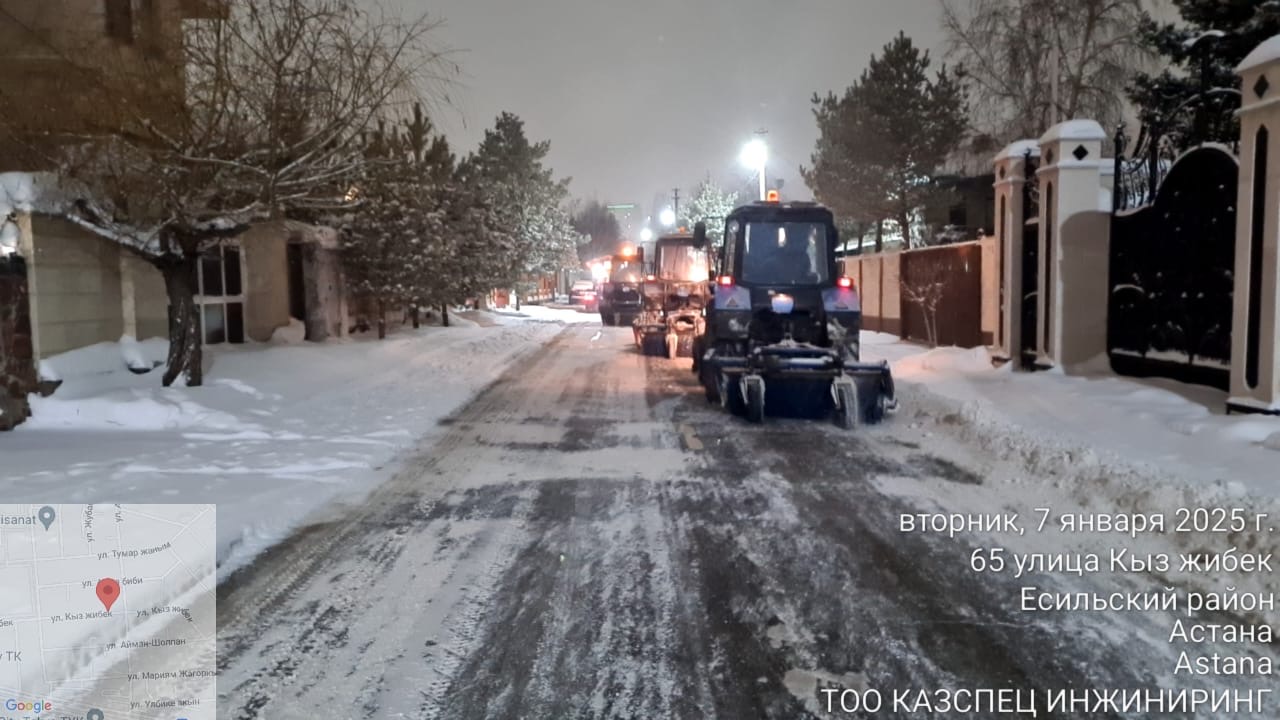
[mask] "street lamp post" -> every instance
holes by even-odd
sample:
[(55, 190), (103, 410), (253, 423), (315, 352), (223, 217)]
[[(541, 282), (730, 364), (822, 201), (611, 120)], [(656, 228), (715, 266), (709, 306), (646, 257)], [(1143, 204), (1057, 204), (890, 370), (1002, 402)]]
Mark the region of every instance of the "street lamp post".
[(767, 200), (766, 173), (766, 168), (768, 156), (768, 147), (762, 139), (757, 138), (748, 142), (743, 148), (739, 159), (743, 165), (757, 172), (758, 176), (760, 200)]

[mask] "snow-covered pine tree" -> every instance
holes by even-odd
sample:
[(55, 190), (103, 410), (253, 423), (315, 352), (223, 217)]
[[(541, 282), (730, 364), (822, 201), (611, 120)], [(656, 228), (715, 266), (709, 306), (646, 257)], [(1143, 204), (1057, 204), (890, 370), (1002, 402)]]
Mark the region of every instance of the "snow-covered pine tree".
[(525, 134), (522, 120), (510, 113), (502, 113), (497, 120), (493, 129), (487, 130), (479, 148), (465, 160), (459, 174), (475, 193), (481, 194), (488, 210), (486, 223), (492, 249), (496, 254), (491, 285), (515, 290), (517, 308), (531, 278), (576, 264), (575, 252), (580, 238), (565, 207), (568, 196), (568, 180), (555, 180), (552, 171), (543, 164), (551, 146), (546, 142), (530, 143)]
[(813, 166), (801, 171), (817, 198), (843, 216), (873, 222), (888, 218), (898, 221), (907, 247), (913, 246), (911, 218), (933, 192), (932, 178), (962, 138), (967, 125), (965, 90), (945, 66), (931, 74), (931, 58), (902, 33), (874, 57), (857, 82), (838, 98), (834, 95), (813, 98), (820, 134), (812, 158)]
[(409, 163), (388, 153), (379, 153), (379, 160), (371, 164), (360, 183), (358, 193), (360, 206), (342, 230), (343, 263), (350, 292), (372, 315), (380, 339), (387, 335), (387, 311), (411, 303), (414, 297), (415, 275), (419, 270), (424, 242), (420, 232), (422, 211), (417, 188), (411, 179)]
[[(1151, 49), (1165, 61), (1166, 69), (1156, 74), (1139, 74), (1134, 81), (1130, 93), (1144, 123), (1168, 137), (1177, 148), (1208, 141), (1232, 143), (1238, 138), (1238, 124), (1233, 113), (1240, 105), (1234, 69), (1257, 45), (1280, 32), (1280, 2), (1273, 0), (1173, 0), (1182, 21), (1177, 23), (1160, 23), (1149, 17), (1142, 25), (1142, 36)], [(1197, 111), (1202, 110), (1198, 120), (1205, 125), (1197, 131)], [(1203, 99), (1199, 98), (1203, 90), (1209, 91)]]
[(589, 240), (578, 247), (579, 260), (587, 260), (605, 255), (614, 254), (622, 240), (622, 230), (615, 215), (602, 203), (597, 200), (591, 200), (573, 214), (573, 226), (575, 231)]
[(374, 313), (380, 339), (386, 336), (386, 310), (401, 306), (406, 307), (416, 329), (421, 309), (446, 306), (456, 298), (454, 279), (459, 252), (448, 222), (453, 193), (454, 158), (445, 139), (434, 134), (432, 125), (419, 106), (415, 106), (412, 118), (399, 127), (381, 127), (372, 135), (367, 152), (371, 159), (359, 190), (359, 207), (343, 231), (344, 263), (352, 292)]
[(689, 201), (683, 208), (683, 213), (691, 228), (699, 222), (706, 224), (708, 238), (715, 244), (719, 244), (723, 236), (724, 220), (738, 205), (738, 195), (724, 190), (708, 176), (695, 187), (695, 189)]

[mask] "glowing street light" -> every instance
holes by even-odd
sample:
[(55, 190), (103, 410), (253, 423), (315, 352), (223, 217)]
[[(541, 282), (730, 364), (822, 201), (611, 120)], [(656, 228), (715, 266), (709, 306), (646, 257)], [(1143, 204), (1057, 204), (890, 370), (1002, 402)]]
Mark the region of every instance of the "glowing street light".
[(747, 142), (740, 153), (739, 160), (744, 166), (758, 173), (760, 200), (765, 200), (767, 196), (766, 181), (766, 168), (768, 157), (768, 147), (762, 139), (757, 138)]
[(641, 230), (640, 235), (641, 241), (647, 243), (653, 240), (654, 234), (650, 228), (646, 227)]
[(659, 218), (661, 223), (665, 227), (671, 227), (675, 225), (676, 221), (675, 212), (670, 208), (666, 208), (661, 211)]

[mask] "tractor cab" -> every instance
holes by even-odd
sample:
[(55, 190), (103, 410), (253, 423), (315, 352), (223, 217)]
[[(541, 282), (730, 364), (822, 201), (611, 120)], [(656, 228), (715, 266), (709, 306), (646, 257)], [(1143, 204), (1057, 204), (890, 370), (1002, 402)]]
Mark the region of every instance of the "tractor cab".
[(703, 312), (710, 299), (710, 252), (706, 238), (705, 225), (699, 223), (693, 233), (682, 231), (661, 236), (655, 241), (651, 273), (646, 277), (643, 289), (644, 305), (643, 312), (633, 324), (637, 344), (643, 354), (663, 354), (671, 358), (692, 356), (693, 338), (702, 332)]
[(887, 364), (864, 364), (860, 359), (861, 303), (853, 282), (840, 274), (835, 254), (839, 239), (832, 212), (814, 203), (765, 201), (739, 207), (726, 218), (724, 244), (713, 296), (706, 312), (705, 331), (695, 342), (695, 368), (710, 400), (718, 399), (727, 408), (758, 422), (764, 419), (767, 384), (771, 404), (806, 395), (834, 412), (839, 424), (846, 427), (879, 420), (893, 405), (893, 387)]
[(608, 260), (608, 274), (599, 289), (599, 309), (603, 325), (614, 326), (632, 322), (642, 309), (642, 299), (641, 288), (646, 274), (644, 250), (627, 244)]

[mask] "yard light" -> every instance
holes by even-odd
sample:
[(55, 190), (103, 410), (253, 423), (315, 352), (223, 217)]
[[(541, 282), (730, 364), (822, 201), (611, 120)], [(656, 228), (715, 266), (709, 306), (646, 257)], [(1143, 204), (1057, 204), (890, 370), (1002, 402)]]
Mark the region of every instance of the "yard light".
[(646, 227), (641, 230), (640, 235), (641, 241), (646, 243), (652, 241), (654, 234), (650, 228)]
[(768, 147), (762, 139), (757, 138), (747, 142), (740, 153), (739, 160), (744, 166), (756, 172), (758, 176), (760, 199), (764, 201), (767, 197), (766, 182), (766, 168), (768, 157)]
[(671, 227), (675, 225), (676, 221), (675, 212), (670, 208), (666, 208), (661, 211), (659, 219), (661, 223), (664, 227)]

